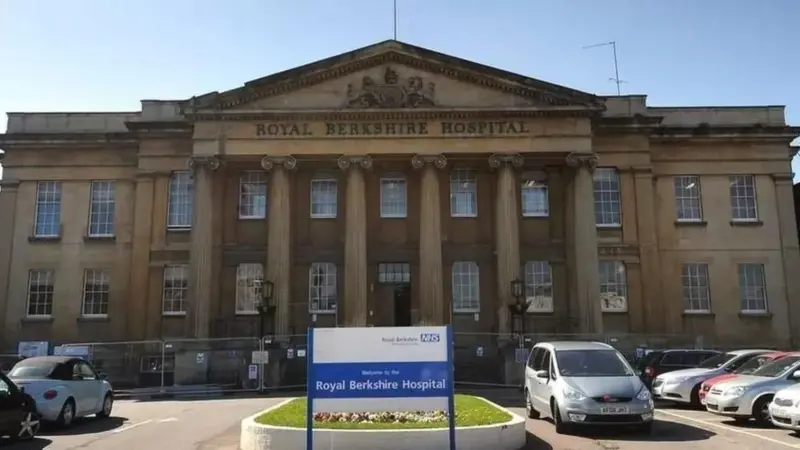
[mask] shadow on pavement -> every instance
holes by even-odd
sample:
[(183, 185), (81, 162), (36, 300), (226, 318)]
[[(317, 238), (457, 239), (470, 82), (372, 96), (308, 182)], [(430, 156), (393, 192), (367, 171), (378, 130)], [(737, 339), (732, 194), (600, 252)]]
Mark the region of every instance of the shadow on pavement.
[(101, 419), (91, 417), (87, 418), (76, 419), (70, 427), (62, 428), (55, 425), (48, 424), (42, 428), (39, 434), (43, 436), (78, 435), (99, 433), (116, 429), (124, 425), (129, 419), (125, 418), (112, 416), (112, 417)]
[(612, 439), (618, 441), (662, 442), (687, 442), (707, 440), (716, 435), (714, 432), (682, 423), (660, 420), (656, 419), (652, 428), (652, 432), (648, 434), (640, 433), (620, 427), (607, 427), (594, 429), (588, 428), (581, 433), (575, 433), (578, 435), (595, 439)]
[(545, 441), (538, 437), (530, 431), (527, 431), (526, 441), (526, 445), (523, 450), (554, 450), (554, 447)]
[(11, 445), (16, 450), (39, 450), (48, 448), (53, 442), (48, 439), (37, 437), (30, 441), (15, 443), (11, 444), (9, 439), (2, 439), (3, 446)]

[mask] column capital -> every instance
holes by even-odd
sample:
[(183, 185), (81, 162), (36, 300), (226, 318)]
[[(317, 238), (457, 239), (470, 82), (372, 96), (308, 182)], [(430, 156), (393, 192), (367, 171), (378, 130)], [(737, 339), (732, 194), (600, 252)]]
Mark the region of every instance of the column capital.
[(578, 169), (585, 168), (592, 172), (596, 169), (598, 162), (598, 157), (595, 153), (583, 152), (572, 152), (566, 156), (566, 162), (567, 166)]
[(367, 171), (373, 167), (373, 162), (371, 157), (365, 155), (361, 156), (354, 156), (342, 155), (337, 159), (337, 164), (341, 170), (347, 170), (354, 166), (359, 166)]
[(296, 169), (297, 161), (293, 156), (289, 155), (287, 156), (264, 156), (261, 161), (261, 165), (263, 169), (267, 171), (271, 171), (276, 166), (282, 167), (287, 170), (291, 170)]
[(524, 162), (524, 158), (519, 154), (507, 153), (495, 153), (490, 156), (488, 160), (489, 167), (494, 169), (498, 169), (504, 166), (509, 166), (515, 169), (522, 167)]
[(20, 183), (18, 180), (0, 180), (0, 187), (2, 188), (2, 192), (13, 193), (11, 192), (16, 192), (19, 187)]
[(783, 173), (773, 173), (769, 175), (773, 178), (774, 182), (787, 182), (792, 183), (794, 178), (794, 173), (790, 172), (787, 172)]
[(196, 155), (189, 158), (188, 165), (190, 169), (198, 169), (206, 167), (213, 171), (219, 168), (221, 164), (219, 158), (215, 156), (202, 156)]
[(447, 164), (447, 159), (444, 155), (438, 154), (430, 154), (428, 155), (416, 154), (411, 158), (411, 163), (413, 168), (418, 169), (428, 166), (432, 166), (439, 169), (444, 169)]

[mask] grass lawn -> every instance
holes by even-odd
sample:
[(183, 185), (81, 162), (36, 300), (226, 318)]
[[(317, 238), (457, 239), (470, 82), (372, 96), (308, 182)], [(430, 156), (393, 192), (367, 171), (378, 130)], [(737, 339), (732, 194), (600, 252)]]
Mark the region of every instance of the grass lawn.
[[(512, 419), (509, 413), (496, 408), (475, 396), (456, 394), (455, 398), (456, 420), (456, 426), (460, 427), (486, 425), (506, 422)], [(295, 399), (281, 407), (266, 413), (255, 419), (257, 423), (268, 425), (302, 428), (306, 428), (306, 397)], [(323, 422), (315, 421), (314, 428), (339, 429), (413, 429), (440, 428), (448, 426), (447, 421), (419, 423), (359, 423), (337, 422)]]

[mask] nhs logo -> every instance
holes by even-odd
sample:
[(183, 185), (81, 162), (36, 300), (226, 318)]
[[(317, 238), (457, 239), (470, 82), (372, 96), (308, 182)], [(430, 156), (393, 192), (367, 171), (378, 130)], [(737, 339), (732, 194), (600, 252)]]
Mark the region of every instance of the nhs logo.
[(423, 343), (436, 343), (440, 342), (440, 335), (437, 333), (422, 333), (420, 336), (420, 341)]

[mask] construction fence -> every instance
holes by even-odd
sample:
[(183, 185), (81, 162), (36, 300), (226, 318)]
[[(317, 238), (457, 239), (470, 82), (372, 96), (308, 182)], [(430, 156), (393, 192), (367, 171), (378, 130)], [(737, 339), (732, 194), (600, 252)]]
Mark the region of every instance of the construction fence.
[[(142, 395), (162, 393), (188, 394), (286, 390), (304, 390), (306, 385), (307, 346), (306, 334), (257, 338), (184, 339), (128, 342), (74, 343), (61, 345), (60, 353), (84, 357), (107, 376), (117, 392)], [(529, 350), (536, 342), (573, 340), (605, 342), (615, 347), (631, 360), (644, 349), (688, 348), (714, 348), (713, 342), (705, 342), (702, 337), (670, 335), (644, 335), (528, 334), (524, 336), (483, 333), (456, 333), (454, 335), (454, 365), (456, 386), (517, 387), (521, 385)]]

